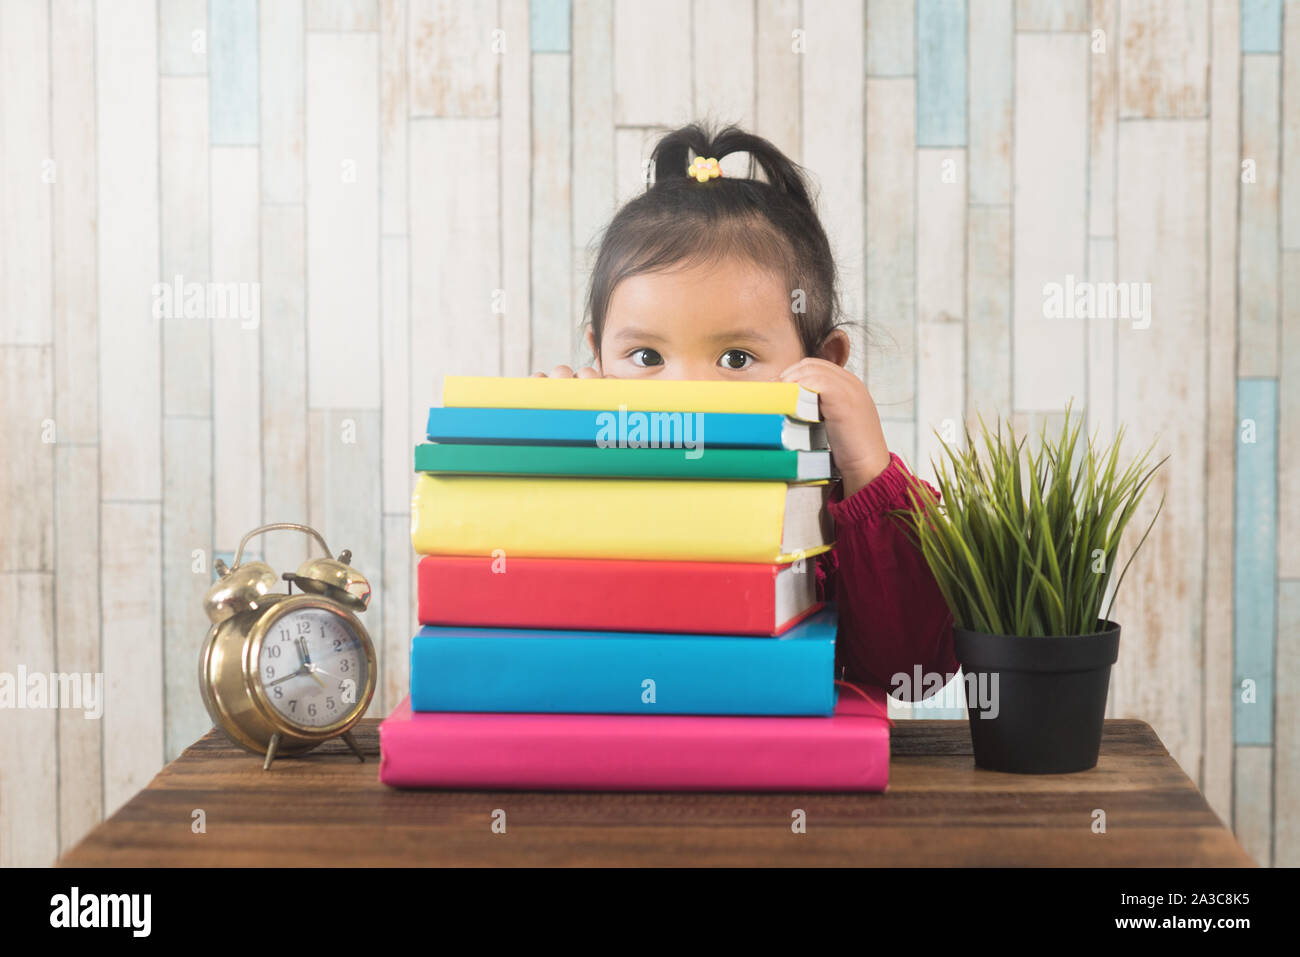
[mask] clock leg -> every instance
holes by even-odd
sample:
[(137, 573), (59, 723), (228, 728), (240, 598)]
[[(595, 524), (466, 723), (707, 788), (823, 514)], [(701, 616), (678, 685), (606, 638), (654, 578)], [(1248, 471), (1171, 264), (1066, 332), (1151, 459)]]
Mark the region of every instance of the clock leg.
[(349, 731), (341, 735), (342, 738), (362, 763), (364, 763), (364, 757), (353, 737), (351, 732)]
[(264, 763), (263, 770), (268, 770), (274, 760), (281, 737), (279, 733), (274, 733), (271, 738), (268, 747)]

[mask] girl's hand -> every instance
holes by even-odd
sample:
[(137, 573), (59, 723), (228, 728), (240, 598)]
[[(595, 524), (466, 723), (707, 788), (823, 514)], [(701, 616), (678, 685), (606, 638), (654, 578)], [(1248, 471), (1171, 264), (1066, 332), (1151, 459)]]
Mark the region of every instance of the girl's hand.
[(875, 404), (864, 383), (846, 368), (825, 359), (807, 357), (784, 370), (780, 377), (781, 381), (794, 382), (819, 394), (819, 404), (834, 459), (843, 481), (843, 497), (847, 499), (873, 480), (889, 466), (891, 459)]
[(543, 372), (535, 372), (532, 377), (571, 378), (597, 378), (601, 377), (600, 373), (591, 367), (582, 367), (575, 372), (572, 368), (566, 365), (557, 365), (549, 375)]

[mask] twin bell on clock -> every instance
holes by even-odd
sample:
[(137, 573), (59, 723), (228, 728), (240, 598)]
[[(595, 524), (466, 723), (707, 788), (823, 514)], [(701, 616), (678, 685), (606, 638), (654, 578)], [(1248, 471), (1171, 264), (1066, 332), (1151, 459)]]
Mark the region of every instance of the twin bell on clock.
[[(351, 553), (345, 550), (334, 557), (320, 534), (304, 524), (276, 523), (258, 527), (242, 537), (231, 568), (219, 560), (214, 564), (219, 577), (206, 594), (204, 608), (212, 624), (202, 647), (199, 671), (200, 690), (210, 718), (237, 744), (265, 757), (263, 768), (268, 769), (277, 755), (301, 754), (336, 736), (344, 740), (359, 759), (365, 760), (350, 732), (369, 705), (375, 689), (377, 668), (373, 642), (356, 615), (367, 608), (371, 592), (367, 579), (351, 566)], [(326, 554), (303, 562), (295, 572), (279, 575), (262, 561), (240, 562), (248, 539), (272, 530), (295, 530), (314, 537)], [(276, 591), (281, 577), (289, 584), (285, 592)], [(302, 594), (292, 594), (295, 585)]]

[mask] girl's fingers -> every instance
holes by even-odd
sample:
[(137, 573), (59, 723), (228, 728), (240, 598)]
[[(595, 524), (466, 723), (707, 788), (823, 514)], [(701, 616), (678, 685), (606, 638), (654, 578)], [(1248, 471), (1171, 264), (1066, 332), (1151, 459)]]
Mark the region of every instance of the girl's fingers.
[(578, 370), (576, 374), (576, 378), (598, 378), (602, 376), (592, 367), (585, 367)]
[(574, 372), (571, 367), (564, 365), (557, 365), (553, 370), (550, 377), (559, 378), (574, 378)]

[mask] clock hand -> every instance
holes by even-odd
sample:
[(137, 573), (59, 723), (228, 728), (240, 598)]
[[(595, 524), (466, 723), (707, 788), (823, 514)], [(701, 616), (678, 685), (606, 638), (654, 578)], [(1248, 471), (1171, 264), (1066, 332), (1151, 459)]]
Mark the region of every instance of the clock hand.
[(310, 673), (301, 668), (293, 672), (269, 682), (266, 683), (265, 687), (270, 687), (281, 683), (303, 674)]

